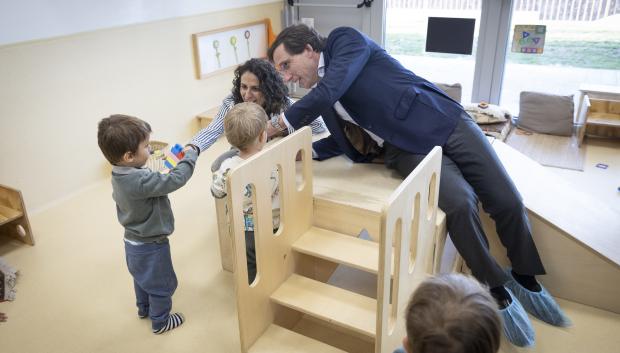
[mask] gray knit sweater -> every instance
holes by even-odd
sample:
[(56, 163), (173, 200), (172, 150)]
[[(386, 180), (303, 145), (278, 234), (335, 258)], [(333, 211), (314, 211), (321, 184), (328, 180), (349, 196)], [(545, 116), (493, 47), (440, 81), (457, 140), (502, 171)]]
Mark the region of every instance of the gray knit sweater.
[(145, 243), (162, 242), (174, 231), (174, 218), (169, 199), (167, 195), (185, 185), (193, 173), (197, 157), (197, 153), (193, 150), (185, 151), (185, 157), (167, 174), (154, 172), (146, 168), (138, 168), (114, 166), (112, 170), (112, 176), (113, 198), (116, 203), (118, 220), (125, 229), (125, 238), (132, 241)]

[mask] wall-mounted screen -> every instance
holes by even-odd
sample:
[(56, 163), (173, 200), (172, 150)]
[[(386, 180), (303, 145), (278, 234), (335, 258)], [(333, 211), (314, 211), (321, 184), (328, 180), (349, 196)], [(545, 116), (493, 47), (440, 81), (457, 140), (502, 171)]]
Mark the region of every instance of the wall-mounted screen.
[(471, 18), (457, 18), (435, 17), (429, 17), (428, 20), (426, 44), (426, 52), (433, 52), (459, 54), (464, 54), (471, 55), (472, 53), (475, 23), (475, 19)]

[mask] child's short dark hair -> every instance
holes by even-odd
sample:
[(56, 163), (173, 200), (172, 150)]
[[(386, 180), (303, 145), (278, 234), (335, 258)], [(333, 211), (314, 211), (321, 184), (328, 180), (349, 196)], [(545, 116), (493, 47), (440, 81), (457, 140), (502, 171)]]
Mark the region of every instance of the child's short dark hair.
[(113, 165), (119, 162), (126, 152), (136, 153), (141, 143), (146, 140), (151, 132), (151, 128), (148, 123), (138, 118), (131, 116), (119, 114), (115, 114), (101, 120), (98, 125), (98, 144), (106, 159)]
[(410, 346), (410, 350), (416, 353), (452, 353), (459, 352), (494, 353), (498, 351), (500, 343), (501, 320), (499, 316), (497, 305), (486, 288), (473, 278), (458, 274), (448, 274), (427, 279), (419, 286), (412, 296), (406, 311), (406, 322), (407, 338)]
[(254, 143), (259, 136), (265, 131), (268, 122), (268, 118), (263, 108), (259, 104), (248, 102), (243, 102), (235, 105), (226, 115), (224, 119), (224, 124), (225, 134), (227, 139), (231, 145), (241, 150), (245, 150)]

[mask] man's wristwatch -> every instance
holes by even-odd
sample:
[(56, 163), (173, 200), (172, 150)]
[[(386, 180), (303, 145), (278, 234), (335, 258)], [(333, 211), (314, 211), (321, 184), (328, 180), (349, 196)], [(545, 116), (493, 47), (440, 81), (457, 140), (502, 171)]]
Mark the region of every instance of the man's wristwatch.
[(284, 130), (284, 128), (279, 124), (279, 120), (277, 119), (273, 119), (275, 120), (271, 120), (271, 125), (276, 129), (280, 131)]

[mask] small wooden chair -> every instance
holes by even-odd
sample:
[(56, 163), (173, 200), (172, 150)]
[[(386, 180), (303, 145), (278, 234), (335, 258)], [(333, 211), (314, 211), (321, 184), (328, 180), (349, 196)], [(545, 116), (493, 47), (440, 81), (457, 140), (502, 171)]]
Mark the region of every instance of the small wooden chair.
[(28, 219), (27, 214), (22, 195), (20, 191), (0, 184), (0, 235), (10, 236), (30, 245), (34, 245), (34, 239)]

